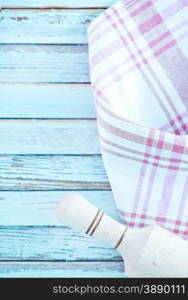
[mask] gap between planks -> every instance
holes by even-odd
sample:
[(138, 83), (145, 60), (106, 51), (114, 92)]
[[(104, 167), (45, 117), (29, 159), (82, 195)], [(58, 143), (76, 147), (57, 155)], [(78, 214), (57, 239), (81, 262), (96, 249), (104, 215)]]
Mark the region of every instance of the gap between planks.
[(71, 8), (77, 9), (84, 8), (106, 8), (113, 4), (116, 1), (114, 0), (75, 0), (28, 0), (24, 2), (21, 0), (1, 0), (0, 3), (0, 7), (3, 8), (12, 8), (10, 9), (19, 8), (23, 8), (21, 9), (28, 8), (66, 8), (64, 9)]
[(84, 277), (86, 278), (91, 277), (99, 277), (108, 278), (112, 277), (116, 278), (121, 277), (125, 278), (123, 262), (91, 262), (85, 261), (87, 262), (50, 262), (0, 262), (0, 278), (15, 277), (13, 278), (20, 277), (43, 277), (41, 278), (50, 277), (60, 277), (64, 278), (71, 277), (79, 278)]
[(37, 121), (41, 122), (43, 121), (54, 122), (58, 121), (56, 122), (74, 122), (85, 121), (92, 122), (96, 120), (96, 118), (78, 118), (80, 119), (74, 118), (67, 118), (69, 117), (63, 118), (24, 118), (24, 119), (17, 117), (19, 118), (14, 118), (15, 117), (11, 118), (0, 118), (0, 122), (4, 122), (4, 120), (7, 120), (11, 122), (12, 121), (17, 121), (30, 122), (34, 121), (38, 122)]
[(73, 156), (69, 155), (65, 156), (49, 156), (45, 155), (41, 156), (22, 156), (17, 155), (13, 156), (0, 156), (1, 171), (0, 180), (0, 189), (3, 190), (44, 190), (91, 190), (89, 189), (96, 190), (109, 190), (110, 188), (108, 180), (101, 156), (97, 155)]
[(7, 9), (14, 10), (45, 10), (47, 11), (52, 9), (61, 10), (61, 9), (68, 10), (82, 10), (91, 11), (95, 11), (99, 9), (106, 9), (110, 6), (96, 6), (98, 7), (93, 6), (87, 7), (88, 6), (83, 7), (65, 6), (33, 6), (34, 7), (30, 6), (25, 7), (19, 6), (7, 6), (9, 5), (0, 7), (0, 11), (3, 10)]
[(24, 226), (18, 227), (13, 226), (3, 227), (0, 226), (0, 237), (1, 241), (0, 248), (0, 261), (67, 261), (71, 262), (76, 261), (121, 261), (122, 259), (118, 251), (103, 243), (90, 238), (90, 237), (67, 228), (63, 226), (59, 227), (48, 227), (44, 226), (40, 227), (22, 227)]
[(21, 7), (17, 6), (19, 7), (0, 7), (0, 11), (9, 10), (20, 11), (24, 10), (24, 12), (27, 11), (45, 11), (58, 10), (56, 11), (63, 10), (83, 11), (90, 12), (95, 12), (104, 8), (105, 10), (107, 7), (88, 7), (72, 7), (74, 6), (66, 7), (61, 6), (57, 7), (54, 6), (50, 7)]
[[(0, 241), (0, 260), (42, 260), (75, 260), (73, 261), (82, 260), (119, 260), (120, 258), (118, 252), (107, 245), (103, 244), (75, 231), (71, 230), (60, 223), (56, 216), (55, 211), (58, 203), (68, 191), (64, 192), (26, 192), (22, 193), (0, 192)], [(110, 191), (106, 192), (87, 191), (79, 193), (116, 220), (120, 219), (118, 214)]]

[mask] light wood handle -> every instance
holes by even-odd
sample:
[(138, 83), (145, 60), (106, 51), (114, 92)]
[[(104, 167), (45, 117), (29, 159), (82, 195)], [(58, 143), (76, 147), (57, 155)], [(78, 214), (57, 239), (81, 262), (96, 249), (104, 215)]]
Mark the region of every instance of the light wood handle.
[(59, 204), (57, 208), (57, 215), (59, 219), (63, 224), (83, 233), (85, 233), (95, 238), (96, 239), (108, 244), (114, 248), (118, 248), (123, 240), (127, 230), (127, 227), (126, 227), (115, 220), (100, 210), (88, 201), (82, 197), (76, 194), (68, 194)]

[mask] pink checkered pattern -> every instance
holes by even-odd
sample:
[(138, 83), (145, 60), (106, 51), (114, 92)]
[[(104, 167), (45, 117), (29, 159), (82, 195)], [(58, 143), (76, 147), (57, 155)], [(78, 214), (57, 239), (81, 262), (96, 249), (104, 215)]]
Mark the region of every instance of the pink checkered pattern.
[(102, 155), (118, 210), (125, 223), (132, 227), (141, 227), (153, 223), (157, 223), (188, 240), (188, 80), (188, 0), (123, 0), (117, 2), (92, 22), (88, 30), (90, 71), (93, 90), (96, 99), (97, 119)]

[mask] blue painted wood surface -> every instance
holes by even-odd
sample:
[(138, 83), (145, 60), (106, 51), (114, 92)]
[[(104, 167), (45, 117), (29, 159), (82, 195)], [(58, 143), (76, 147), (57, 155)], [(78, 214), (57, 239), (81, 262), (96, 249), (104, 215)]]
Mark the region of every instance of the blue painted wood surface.
[(16, 263), (12, 262), (8, 262), (0, 263), (1, 277), (3, 278), (22, 277), (20, 278), (27, 277), (41, 277), (43, 278), (48, 277), (52, 277), (56, 278), (61, 277), (68, 277), (68, 278), (72, 277), (76, 278), (85, 277), (85, 278), (90, 277), (118, 278), (118, 277), (122, 278), (126, 278), (123, 272), (124, 271), (124, 267), (122, 262), (105, 261), (95, 261), (91, 262), (57, 262), (18, 262)]
[(1, 130), (0, 137), (0, 154), (99, 154), (99, 146), (96, 120), (32, 120), (9, 120), (0, 121)]
[(94, 100), (90, 85), (88, 84), (23, 84), (0, 84), (1, 105), (0, 114), (0, 118), (6, 118), (47, 119), (96, 119), (96, 114), (94, 104)]
[(1, 105), (0, 116), (0, 277), (124, 277), (122, 260), (117, 251), (107, 246), (60, 225), (55, 214), (56, 205), (65, 193), (75, 190), (115, 218), (119, 220), (115, 207), (107, 176), (100, 154), (94, 101), (89, 82), (87, 43), (86, 29), (90, 22), (115, 1), (111, 0), (29, 0), (24, 2), (20, 0), (0, 0), (0, 7), (5, 8), (0, 11), (0, 101)]
[(116, 1), (112, 0), (29, 0), (25, 1), (21, 0), (0, 0), (0, 6), (3, 8), (9, 7), (8, 8), (12, 7), (17, 8), (15, 7), (28, 8), (39, 8), (43, 7), (50, 8), (48, 7), (59, 8), (67, 8), (71, 7), (78, 8), (89, 8), (93, 7), (97, 8), (99, 7), (103, 7), (107, 8), (108, 7)]
[(0, 33), (0, 37), (1, 43), (16, 43), (47, 44), (51, 43), (56, 44), (87, 44), (87, 38), (86, 31), (89, 24), (99, 15), (105, 10), (103, 9), (56, 9), (23, 9), (12, 10), (8, 9), (4, 9), (1, 13), (0, 22), (1, 29)]

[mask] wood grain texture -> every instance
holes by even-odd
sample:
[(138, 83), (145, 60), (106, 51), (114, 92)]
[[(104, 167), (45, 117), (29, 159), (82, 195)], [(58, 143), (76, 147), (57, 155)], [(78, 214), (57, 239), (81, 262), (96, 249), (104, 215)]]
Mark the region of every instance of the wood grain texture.
[[(0, 192), (0, 252), (0, 260), (59, 260), (63, 261), (92, 260), (121, 260), (118, 252), (101, 243), (97, 242), (90, 238), (80, 234), (65, 227), (61, 226), (56, 216), (55, 211), (57, 204), (67, 192)], [(81, 191), (80, 194), (96, 205), (114, 218), (119, 220), (119, 216), (116, 212), (111, 192), (97, 191)], [(22, 227), (29, 225), (29, 227)], [(14, 226), (9, 225), (14, 224)]]
[(110, 188), (102, 160), (100, 156), (61, 156), (0, 156), (1, 173), (0, 174), (0, 190), (50, 190), (76, 190), (89, 189), (96, 190), (110, 189)]
[(99, 149), (98, 134), (95, 120), (21, 120), (0, 120), (0, 154), (99, 154)]
[(95, 118), (96, 114), (94, 104), (94, 97), (90, 85), (84, 84), (11, 84), (0, 84), (1, 105), (0, 114), (0, 118), (73, 118), (77, 119), (84, 118)]
[(57, 227), (53, 228), (49, 227), (36, 228), (24, 227), (0, 227), (0, 261), (6, 260), (33, 261), (83, 261), (100, 261), (121, 260), (119, 253), (114, 249), (103, 243), (98, 242), (93, 239), (64, 227)]
[(58, 201), (69, 191), (74, 190), (87, 198), (114, 218), (119, 219), (114, 203), (107, 178), (99, 152), (98, 134), (94, 118), (96, 117), (92, 92), (89, 83), (88, 59), (86, 30), (91, 21), (115, 0), (28, 0), (24, 2), (19, 0), (0, 0), (0, 7), (11, 8), (0, 11), (0, 90), (1, 100), (0, 123), (0, 253), (0, 277), (124, 277), (122, 259), (115, 250), (62, 226), (57, 219), (55, 212)]
[(3, 83), (7, 82), (24, 83), (67, 83), (65, 82), (74, 83), (88, 83), (89, 81), (88, 59), (87, 46), (85, 45), (0, 45), (0, 82)]
[(67, 8), (71, 7), (78, 8), (84, 8), (82, 7), (88, 8), (92, 7), (94, 8), (103, 7), (107, 7), (115, 2), (115, 0), (66, 0), (29, 0), (25, 1), (19, 0), (0, 0), (0, 7), (5, 7), (5, 8), (9, 7), (34, 8), (47, 7), (45, 8), (51, 7), (62, 8)]
[(60, 9), (56, 10), (52, 9), (41, 9), (43, 10), (35, 9), (16, 9), (18, 10), (3, 9), (0, 14), (0, 39), (1, 43), (30, 43), (35, 44), (39, 43), (48, 44), (87, 44), (87, 39), (86, 30), (89, 25), (97, 16), (101, 14), (104, 10), (98, 9), (81, 9), (77, 10), (73, 9)]
[[(57, 226), (61, 225), (56, 216), (55, 212), (58, 202), (70, 191), (48, 192), (38, 192), (34, 191), (22, 192), (4, 192), (0, 191), (0, 226)], [(120, 220), (119, 215), (116, 210), (115, 205), (111, 191), (75, 191), (75, 193), (78, 193), (83, 196), (115, 219)]]
[[(0, 260), (87, 260), (100, 260), (121, 259), (116, 251), (101, 243), (95, 241), (88, 237), (79, 234), (65, 227), (44, 227), (47, 225), (60, 225), (55, 214), (55, 210), (58, 203), (65, 193), (34, 192), (20, 193), (0, 192), (0, 218), (1, 222), (0, 233)], [(79, 192), (82, 196), (86, 197), (93, 203), (108, 213), (116, 219), (119, 219), (112, 200), (112, 196), (110, 192)], [(29, 224), (36, 227), (16, 227), (15, 224), (25, 225)], [(7, 227), (1, 225), (10, 223), (15, 225)]]
[(68, 262), (0, 262), (0, 277), (2, 278), (15, 277), (13, 278), (20, 277), (36, 277), (42, 278), (49, 277), (70, 278), (74, 277), (75, 278), (81, 278), (83, 277), (88, 278), (93, 277), (93, 278), (97, 277), (106, 278), (126, 278), (124, 271), (124, 267), (123, 262), (103, 262), (73, 262), (72, 263)]

